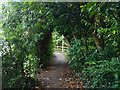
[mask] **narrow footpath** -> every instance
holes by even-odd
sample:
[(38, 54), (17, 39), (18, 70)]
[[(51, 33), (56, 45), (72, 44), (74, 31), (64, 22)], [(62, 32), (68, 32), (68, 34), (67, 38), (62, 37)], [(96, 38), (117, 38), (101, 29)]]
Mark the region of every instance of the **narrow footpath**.
[(44, 70), (40, 70), (39, 74), (37, 74), (37, 77), (38, 79), (41, 83), (41, 85), (35, 88), (81, 88), (81, 82), (78, 77), (75, 76), (73, 72), (68, 66), (66, 62), (66, 58), (65, 57), (62, 53), (58, 52), (56, 52), (55, 51), (54, 56), (52, 63), (45, 69)]

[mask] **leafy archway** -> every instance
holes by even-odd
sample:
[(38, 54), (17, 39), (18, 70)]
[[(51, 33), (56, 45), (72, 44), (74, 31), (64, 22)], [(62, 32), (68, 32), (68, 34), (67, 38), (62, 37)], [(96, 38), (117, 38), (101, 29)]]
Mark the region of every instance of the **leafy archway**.
[[(51, 60), (53, 52), (52, 32), (56, 29), (56, 30), (60, 35), (64, 35), (66, 41), (69, 48), (69, 59), (70, 57), (69, 63), (71, 67), (75, 70), (77, 74), (81, 74), (81, 71), (84, 75), (82, 79), (88, 87), (95, 87), (99, 88), (104, 87), (119, 87), (120, 85), (119, 76), (120, 78), (120, 67), (119, 69), (120, 56), (119, 58), (120, 52), (120, 23), (119, 19), (120, 17), (120, 13), (119, 9), (120, 7), (120, 3), (107, 3), (103, 2), (99, 3), (91, 2), (85, 3), (87, 2), (77, 3), (63, 3), (57, 2), (53, 3), (19, 2), (12, 2), (8, 3), (2, 5), (3, 22), (2, 24), (4, 37), (5, 37), (4, 41), (6, 42), (4, 45), (2, 59), (3, 57), (3, 83), (3, 87), (7, 86), (12, 87), (22, 87), (31, 86), (31, 83), (26, 83), (25, 80), (35, 76), (35, 72), (39, 67), (46, 66), (49, 61)], [(11, 83), (4, 84), (7, 82), (13, 82)], [(16, 85), (16, 81), (17, 82), (21, 83)]]

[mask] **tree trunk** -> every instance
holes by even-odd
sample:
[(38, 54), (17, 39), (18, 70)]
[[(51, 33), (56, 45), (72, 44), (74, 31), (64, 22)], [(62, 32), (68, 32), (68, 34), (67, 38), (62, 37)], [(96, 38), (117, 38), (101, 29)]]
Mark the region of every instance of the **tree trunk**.
[[(94, 29), (92, 34), (93, 36), (94, 41), (98, 50), (103, 50), (104, 49), (103, 40), (102, 38), (104, 38), (99, 35), (97, 37), (97, 32), (98, 34), (97, 29)], [(95, 14), (95, 19), (94, 20), (95, 28), (97, 25), (97, 20), (96, 22), (97, 18), (97, 14)]]
[[(104, 23), (104, 19), (101, 15), (100, 17), (100, 25), (104, 28), (106, 28), (105, 21)], [(104, 43), (105, 41), (102, 34), (101, 37), (101, 44), (104, 50)]]
[(24, 62), (22, 60), (21, 65), (21, 70), (22, 78), (26, 77), (25, 76), (24, 69)]
[(96, 32), (95, 31), (92, 33), (94, 41), (98, 50), (103, 50), (103, 48), (101, 44), (100, 40), (97, 36)]
[(89, 50), (88, 47), (87, 42), (85, 37), (82, 37), (84, 41), (87, 52)]
[(73, 36), (75, 40), (77, 40), (76, 36), (75, 35)]
[(65, 40), (68, 45), (69, 48), (71, 48), (70, 42), (69, 41), (67, 37), (65, 36), (64, 35)]

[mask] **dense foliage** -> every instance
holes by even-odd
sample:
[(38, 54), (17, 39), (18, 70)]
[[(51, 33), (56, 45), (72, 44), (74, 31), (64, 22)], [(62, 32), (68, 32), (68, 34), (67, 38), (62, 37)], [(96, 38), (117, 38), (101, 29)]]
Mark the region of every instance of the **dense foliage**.
[[(76, 74), (80, 75), (81, 80), (83, 80), (83, 87), (92, 88), (120, 88), (120, 19), (120, 3), (90, 2), (84, 3), (86, 2), (76, 3), (62, 3), (58, 2), (52, 3), (38, 3), (32, 2), (26, 3), (20, 2), (18, 3), (15, 2), (11, 3), (3, 4), (3, 25), (4, 37), (5, 45), (3, 49), (3, 87), (31, 87), (33, 81), (33, 77), (35, 76), (35, 71), (41, 67), (46, 67), (49, 62), (52, 58), (53, 50), (53, 46), (52, 33), (55, 29), (60, 35), (64, 35), (64, 38), (69, 48), (68, 54), (69, 58), (68, 62), (73, 69), (75, 70)], [(26, 82), (26, 78), (32, 81), (31, 83)], [(16, 82), (20, 82), (17, 85)]]
[[(81, 22), (83, 22), (88, 29), (85, 34), (84, 36), (84, 33), (82, 38), (78, 37), (78, 39), (73, 41), (71, 44), (71, 46), (69, 54), (70, 60), (68, 61), (71, 65), (71, 67), (75, 70), (77, 74), (79, 74), (84, 85), (82, 86), (89, 88), (120, 88), (120, 64), (120, 46), (119, 48), (120, 41), (120, 37), (119, 16), (119, 12), (120, 4), (118, 3), (87, 3), (85, 4), (80, 6), (81, 8), (81, 13), (83, 16), (82, 20), (81, 18)], [(82, 27), (78, 30), (81, 32), (80, 30), (84, 30), (84, 27)], [(89, 35), (86, 34), (89, 32)], [(81, 78), (81, 74), (82, 72), (82, 76)], [(77, 38), (77, 33), (76, 36)]]
[(52, 58), (53, 50), (52, 40), (51, 35), (52, 27), (50, 26), (51, 20), (49, 24), (48, 22), (45, 15), (49, 16), (50, 17), (48, 14), (48, 12), (41, 12), (42, 8), (43, 9), (46, 11), (49, 9), (41, 6), (45, 4), (39, 3), (16, 3), (12, 2), (14, 3), (9, 3), (5, 4), (2, 6), (3, 12), (3, 29), (5, 38), (4, 42), (5, 40), (3, 51), (2, 61), (3, 71), (3, 87), (25, 87), (30, 88), (28, 87), (33, 87), (34, 80), (36, 72), (39, 68), (44, 66), (45, 67)]
[(103, 50), (105, 51), (98, 51), (98, 49), (94, 49), (94, 47), (90, 47), (89, 50), (89, 52), (87, 52), (85, 47), (84, 43), (81, 42), (81, 40), (77, 40), (76, 42), (73, 42), (72, 47), (70, 49), (69, 56), (70, 60), (67, 62), (70, 63), (72, 68), (75, 70), (76, 74), (76, 75), (80, 75), (80, 77), (83, 82), (83, 86), (89, 88), (118, 88), (120, 83), (119, 79), (120, 75), (120, 59), (119, 55), (115, 53), (114, 49), (110, 47), (108, 49), (108, 47)]

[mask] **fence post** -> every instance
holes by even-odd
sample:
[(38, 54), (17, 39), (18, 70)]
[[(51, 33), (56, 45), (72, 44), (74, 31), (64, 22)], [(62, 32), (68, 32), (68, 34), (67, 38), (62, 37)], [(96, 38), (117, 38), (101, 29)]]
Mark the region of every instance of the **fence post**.
[(64, 51), (64, 45), (63, 38), (63, 34), (62, 36), (62, 54)]

